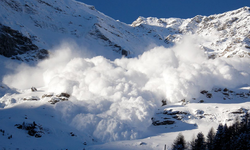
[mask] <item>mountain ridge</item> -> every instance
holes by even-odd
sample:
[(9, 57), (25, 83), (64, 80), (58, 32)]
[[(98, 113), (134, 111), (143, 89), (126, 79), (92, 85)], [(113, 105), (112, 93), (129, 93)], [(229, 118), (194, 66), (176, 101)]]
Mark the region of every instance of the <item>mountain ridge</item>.
[(72, 0), (1, 0), (0, 5), (0, 33), (1, 39), (7, 39), (0, 52), (12, 52), (5, 56), (0, 56), (0, 63), (2, 67), (0, 75), (3, 79), (0, 83), (0, 143), (0, 147), (4, 149), (123, 149), (146, 149), (159, 150), (166, 146), (170, 147), (178, 132), (182, 132), (190, 142), (194, 133), (202, 132), (206, 134), (210, 127), (216, 128), (221, 122), (231, 124), (236, 117), (242, 117), (244, 113), (250, 111), (249, 101), (250, 97), (250, 62), (248, 50), (249, 38), (249, 8), (245, 7), (222, 14), (207, 16), (197, 16), (189, 19), (167, 18), (146, 18), (140, 17), (133, 24), (129, 25), (115, 20), (97, 11), (94, 7)]
[[(245, 57), (249, 57), (249, 30), (247, 22), (249, 18), (249, 7), (244, 7), (237, 10), (231, 11), (221, 14), (206, 16), (199, 15), (189, 19), (169, 18), (155, 18), (151, 17), (147, 18), (140, 17), (130, 25), (117, 21), (99, 12), (92, 6), (87, 5), (80, 2), (64, 0), (60, 2), (43, 0), (31, 1), (26, 0), (10, 1), (3, 0), (0, 5), (2, 10), (0, 20), (2, 24), (19, 31), (30, 39), (41, 49), (50, 49), (59, 44), (65, 39), (70, 38), (80, 46), (85, 45), (89, 50), (94, 45), (104, 50), (93, 55), (103, 55), (108, 58), (115, 59), (124, 55), (128, 57), (135, 57), (141, 54), (153, 43), (159, 46), (171, 47), (183, 37), (183, 35), (192, 34), (201, 37), (208, 42), (198, 43), (202, 50), (209, 54), (209, 58), (222, 57), (231, 57), (236, 56)], [(110, 53), (105, 52), (115, 52), (113, 58), (110, 57)], [(246, 28), (243, 32), (244, 22), (246, 22)], [(231, 43), (229, 38), (233, 38)], [(213, 34), (219, 34), (216, 36)]]

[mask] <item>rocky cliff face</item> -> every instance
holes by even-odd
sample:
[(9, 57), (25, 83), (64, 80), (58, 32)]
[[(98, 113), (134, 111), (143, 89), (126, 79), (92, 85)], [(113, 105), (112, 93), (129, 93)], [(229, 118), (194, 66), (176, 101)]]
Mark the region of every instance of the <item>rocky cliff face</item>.
[[(0, 19), (1, 27), (9, 28), (14, 31), (16, 35), (10, 34), (2, 34), (1, 38), (2, 44), (1, 55), (8, 57), (14, 56), (29, 52), (34, 53), (35, 59), (44, 57), (48, 52), (38, 50), (49, 49), (59, 45), (63, 41), (70, 39), (81, 47), (83, 46), (92, 51), (96, 55), (102, 55), (110, 59), (114, 59), (123, 55), (130, 57), (134, 57), (141, 54), (151, 45), (171, 47), (180, 41), (186, 35), (194, 35), (203, 40), (196, 43), (210, 58), (223, 57), (250, 57), (250, 43), (250, 26), (249, 21), (250, 17), (249, 8), (245, 7), (234, 11), (226, 12), (222, 14), (207, 16), (197, 16), (188, 19), (170, 18), (155, 18), (151, 17), (147, 18), (140, 17), (130, 25), (117, 21), (99, 12), (94, 7), (79, 2), (68, 0), (55, 1), (45, 0), (2, 0), (0, 3)], [(20, 46), (19, 42), (27, 40), (25, 46)], [(22, 37), (14, 46), (12, 41), (17, 41), (17, 36)], [(42, 56), (36, 53), (41, 51)], [(102, 49), (95, 51), (93, 49)]]
[[(35, 44), (33, 44), (31, 39), (25, 36), (21, 33), (16, 30), (14, 30), (9, 27), (0, 24), (0, 55), (2, 55), (6, 57), (10, 57), (12, 59), (17, 59), (23, 61), (34, 61), (39, 59), (43, 59), (47, 57), (48, 57), (49, 52), (48, 51), (44, 49), (40, 50), (39, 49)], [(25, 54), (25, 56), (23, 57), (21, 56)]]
[[(14, 0), (16, 1), (2, 0), (0, 4), (1, 11), (0, 22), (3, 25), (19, 32), (25, 37), (27, 37), (33, 45), (36, 45), (37, 49), (50, 49), (57, 46), (61, 43), (68, 40), (76, 42), (79, 47), (83, 46), (93, 50), (93, 47), (113, 52), (116, 58), (123, 55), (127, 56), (129, 55), (129, 51), (126, 46), (119, 44), (124, 42), (116, 38), (122, 38), (119, 28), (131, 28), (130, 26), (116, 21), (99, 12), (92, 6), (87, 5), (75, 1), (67, 0), (60, 1), (40, 0), (30, 1), (32, 0)], [(25, 48), (27, 52), (34, 49)], [(102, 53), (97, 53), (94, 55), (106, 55)], [(11, 57), (13, 52), (5, 56)], [(8, 37), (2, 39), (9, 41)], [(5, 51), (10, 53), (9, 49)], [(23, 52), (23, 49), (18, 51)], [(108, 57), (110, 53), (105, 56)]]

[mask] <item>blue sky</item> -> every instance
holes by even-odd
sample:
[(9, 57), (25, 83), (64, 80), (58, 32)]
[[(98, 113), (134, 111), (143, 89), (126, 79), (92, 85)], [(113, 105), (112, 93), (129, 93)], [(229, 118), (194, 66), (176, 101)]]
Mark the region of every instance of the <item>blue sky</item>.
[(250, 0), (77, 0), (85, 3), (90, 5), (94, 5), (96, 9), (113, 18), (129, 24), (136, 20), (140, 16), (147, 17), (168, 18), (172, 17), (183, 18), (189, 18), (193, 17), (197, 15), (206, 15), (206, 16), (214, 14), (222, 13), (228, 11), (237, 9), (241, 7), (246, 6), (250, 7)]

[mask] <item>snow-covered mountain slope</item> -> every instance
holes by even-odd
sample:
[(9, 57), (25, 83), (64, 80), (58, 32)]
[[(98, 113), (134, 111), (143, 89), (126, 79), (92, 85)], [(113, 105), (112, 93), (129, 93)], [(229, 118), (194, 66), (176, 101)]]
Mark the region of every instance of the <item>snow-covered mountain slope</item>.
[[(1, 40), (0, 49), (0, 54), (4, 56), (9, 58), (14, 59), (20, 60), (28, 62), (31, 61), (40, 60), (46, 58), (48, 58), (49, 53), (48, 51), (44, 49), (40, 49), (34, 44), (32, 42), (28, 37), (24, 36), (19, 32), (16, 30), (11, 29), (11, 28), (0, 24), (0, 42)], [(24, 55), (27, 57), (22, 58), (17, 55)]]
[[(100, 45), (104, 46), (109, 44), (113, 48), (109, 48), (115, 50), (120, 53), (122, 53), (122, 48), (114, 46), (114, 43), (107, 38), (102, 34), (102, 30), (99, 26), (100, 22), (105, 22), (103, 26), (109, 26), (108, 22), (114, 22), (118, 25), (123, 23), (119, 23), (95, 10), (94, 7), (85, 5), (85, 4), (74, 1), (68, 0), (61, 1), (39, 0), (35, 1), (25, 0), (15, 0), (11, 1), (7, 0), (3, 0), (0, 4), (1, 10), (0, 22), (4, 25), (11, 27), (12, 29), (20, 31), (23, 35), (31, 39), (39, 48), (50, 49), (58, 45), (63, 42), (71, 40), (75, 42), (81, 46), (86, 47), (95, 48), (95, 45), (98, 45), (98, 40), (94, 43), (93, 44), (93, 39), (99, 39)], [(108, 34), (112, 34), (109, 31)], [(108, 54), (105, 56), (109, 56)]]
[[(132, 26), (137, 27), (146, 27), (149, 31), (153, 29), (164, 39), (167, 44), (174, 42), (178, 42), (185, 34), (193, 34), (202, 38), (197, 43), (211, 58), (220, 57), (231, 57), (235, 56), (244, 57), (249, 57), (250, 55), (249, 51), (250, 51), (250, 40), (249, 36), (250, 26), (249, 22), (250, 18), (250, 7), (244, 7), (237, 10), (226, 12), (222, 14), (213, 15), (209, 16), (201, 16), (199, 15), (189, 19), (169, 18), (170, 19), (160, 18), (161, 19), (151, 17), (147, 18), (140, 17), (132, 23)], [(170, 31), (169, 36), (166, 30)], [(154, 26), (158, 27), (160, 28), (151, 28)]]
[[(38, 0), (34, 1), (28, 0), (15, 0), (11, 1), (7, 0), (0, 1), (1, 12), (0, 19), (0, 23), (13, 29), (20, 31), (23, 35), (29, 38), (41, 49), (50, 49), (57, 46), (62, 43), (67, 42), (74, 41), (79, 47), (83, 47), (87, 49), (97, 49), (94, 51), (92, 50), (87, 53), (92, 56), (101, 55), (113, 59), (119, 57), (122, 55), (129, 56), (138, 55), (137, 51), (142, 50), (152, 43), (157, 43), (150, 37), (142, 37), (142, 32), (130, 26), (115, 20), (97, 11), (93, 6), (89, 6), (82, 3), (70, 0), (57, 1), (43, 0)], [(115, 54), (111, 51), (117, 52)]]
[[(141, 17), (132, 24), (128, 25), (115, 20), (97, 11), (91, 6), (71, 0), (52, 1), (48, 0), (1, 0), (0, 5), (1, 39), (9, 39), (1, 48), (0, 65), (2, 66), (0, 73), (2, 80), (0, 84), (0, 142), (0, 148), (5, 149), (153, 149), (163, 149), (165, 144), (170, 147), (178, 132), (182, 132), (189, 141), (195, 133), (202, 131), (205, 135), (210, 128), (215, 127), (220, 123), (231, 123), (236, 116), (242, 116), (249, 110), (250, 61), (248, 51), (249, 39), (249, 28), (248, 21), (249, 11), (248, 7), (218, 15), (207, 16), (199, 16), (189, 19), (182, 19), (172, 18), (168, 19), (146, 18)], [(33, 63), (23, 63), (5, 57), (10, 57), (14, 59), (34, 61), (47, 54), (51, 55), (46, 59)]]
[(62, 43), (67, 42), (74, 41), (79, 47), (87, 49), (88, 56), (102, 55), (108, 58), (114, 59), (123, 55), (131, 57), (137, 56), (141, 54), (146, 50), (153, 47), (152, 45), (171, 47), (174, 43), (179, 41), (185, 34), (194, 34), (200, 38), (200, 41), (197, 41), (197, 45), (208, 54), (209, 57), (214, 58), (218, 56), (231, 57), (235, 55), (242, 57), (249, 57), (249, 8), (247, 7), (217, 15), (205, 16), (198, 16), (188, 19), (171, 18), (167, 19), (147, 18), (139, 17), (131, 26), (115, 20), (99, 12), (92, 6), (86, 5), (82, 3), (70, 0), (57, 1), (41, 0), (32, 1), (28, 0), (4, 0), (0, 2), (1, 12), (0, 23), (11, 28), (11, 29), (20, 31), (23, 35), (30, 39), (40, 49), (49, 49), (56, 47)]

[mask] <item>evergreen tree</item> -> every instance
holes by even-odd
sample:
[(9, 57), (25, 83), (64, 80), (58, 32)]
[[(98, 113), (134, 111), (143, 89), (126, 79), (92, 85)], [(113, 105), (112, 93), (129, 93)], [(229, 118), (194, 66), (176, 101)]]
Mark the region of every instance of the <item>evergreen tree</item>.
[(188, 149), (192, 149), (195, 148), (195, 137), (193, 136), (192, 140), (189, 144), (188, 146), (191, 147)]
[(224, 150), (228, 150), (230, 147), (231, 133), (231, 132), (228, 127), (226, 123), (223, 128), (223, 133), (221, 141), (222, 139), (221, 143), (222, 142), (221, 146), (223, 147), (220, 149)]
[[(250, 116), (247, 112), (241, 122), (239, 117), (237, 117), (235, 122), (230, 126), (228, 127), (226, 123), (224, 126), (221, 124), (218, 126), (216, 134), (215, 133), (213, 128), (212, 127), (208, 133), (206, 141), (205, 140), (204, 135), (201, 133), (202, 132), (198, 133), (196, 140), (195, 138), (190, 142), (189, 147), (190, 149), (195, 150), (246, 150), (250, 150)], [(183, 150), (187, 148), (185, 140), (183, 135), (179, 134), (174, 143), (172, 146), (172, 150)]]
[(239, 116), (237, 116), (235, 121), (233, 125), (232, 126), (232, 136), (236, 137), (236, 136), (240, 134), (241, 126), (240, 120)]
[(249, 133), (250, 129), (250, 115), (247, 111), (245, 118), (246, 122), (245, 120), (246, 124), (246, 129)]
[(235, 140), (234, 145), (232, 148), (235, 150), (249, 150), (250, 148), (250, 135), (246, 133), (241, 133), (240, 136), (239, 134)]
[(204, 136), (202, 132), (201, 132), (197, 134), (197, 138), (195, 139), (194, 144), (192, 147), (192, 150), (206, 150), (206, 145)]
[(215, 132), (213, 126), (208, 133), (206, 142), (207, 148), (208, 150), (212, 150), (212, 149), (214, 145)]
[(183, 135), (180, 133), (179, 133), (172, 146), (172, 150), (183, 150), (187, 148), (186, 143), (186, 142)]
[(217, 150), (221, 149), (222, 145), (222, 141), (224, 128), (222, 124), (219, 124), (216, 134), (214, 140), (212, 150)]
[(248, 112), (247, 111), (242, 121), (242, 130), (241, 128), (242, 132), (248, 132), (250, 128), (249, 127), (249, 121), (250, 117)]

